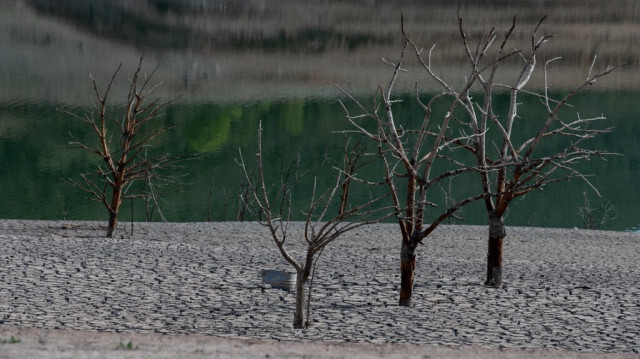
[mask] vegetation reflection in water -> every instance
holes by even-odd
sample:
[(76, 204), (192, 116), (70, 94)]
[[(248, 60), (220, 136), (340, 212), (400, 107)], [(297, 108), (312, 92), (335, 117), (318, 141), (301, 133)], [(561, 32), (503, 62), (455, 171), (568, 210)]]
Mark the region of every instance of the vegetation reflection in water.
[[(326, 174), (325, 158), (339, 155), (343, 139), (332, 131), (347, 127), (337, 99), (336, 83), (358, 94), (368, 94), (380, 84), (388, 82), (388, 69), (378, 59), (396, 55), (399, 47), (399, 11), (395, 2), (329, 1), (255, 1), (221, 2), (142, 0), (134, 2), (123, 0), (12, 0), (0, 2), (0, 53), (4, 54), (0, 72), (5, 91), (0, 91), (0, 182), (3, 195), (0, 218), (66, 219), (106, 219), (101, 205), (83, 200), (84, 194), (61, 180), (95, 168), (88, 153), (61, 148), (70, 140), (69, 131), (85, 140), (93, 140), (82, 124), (56, 112), (59, 106), (80, 114), (89, 100), (87, 71), (102, 80), (121, 62), (128, 65), (135, 62), (146, 47), (149, 64), (160, 64), (156, 78), (164, 82), (158, 93), (166, 99), (183, 92), (185, 96), (166, 109), (162, 121), (176, 126), (158, 139), (156, 150), (194, 156), (182, 170), (187, 187), (163, 197), (163, 212), (170, 221), (234, 220), (239, 182), (235, 160), (240, 147), (247, 155), (254, 152), (258, 121), (263, 120), (265, 154), (271, 171), (277, 171), (281, 159), (294, 157), (299, 150), (308, 171), (297, 201), (308, 201), (307, 189), (314, 175)], [(433, 60), (448, 79), (465, 76), (459, 65), (467, 59), (460, 50), (456, 16), (459, 8), (474, 39), (493, 26), (503, 32), (517, 14), (519, 28), (528, 31), (545, 15), (550, 15), (544, 32), (557, 35), (552, 41), (552, 56), (562, 56), (561, 66), (551, 69), (550, 76), (556, 89), (581, 81), (596, 52), (602, 64), (627, 63), (607, 79), (573, 101), (582, 116), (605, 114), (616, 130), (600, 139), (593, 146), (625, 155), (587, 164), (603, 197), (587, 192), (593, 208), (611, 202), (619, 216), (602, 228), (624, 230), (640, 227), (637, 205), (640, 194), (633, 180), (640, 175), (637, 97), (640, 56), (633, 45), (638, 42), (639, 2), (624, 0), (590, 2), (589, 6), (570, 0), (543, 3), (536, 0), (511, 2), (435, 1), (425, 8), (425, 1), (409, 0), (402, 2), (408, 31), (423, 46), (437, 45)], [(562, 183), (531, 194), (511, 207), (506, 224), (566, 227), (582, 227), (577, 207), (584, 204), (584, 182)], [(464, 209), (465, 223), (482, 224), (487, 222), (479, 203)], [(462, 178), (456, 187), (462, 197), (466, 188), (479, 185), (475, 178)], [(136, 203), (133, 213), (135, 220), (147, 220), (143, 204)], [(417, 111), (409, 95), (403, 114), (409, 116)], [(523, 114), (536, 108), (534, 100), (520, 107)], [(124, 203), (121, 221), (128, 221), (130, 203)], [(210, 187), (213, 183), (212, 208), (208, 209)], [(401, 88), (413, 89), (413, 78)]]
[[(169, 221), (235, 220), (237, 215), (240, 180), (236, 159), (240, 147), (247, 157), (255, 153), (257, 124), (262, 120), (264, 128), (264, 150), (267, 169), (275, 177), (280, 166), (300, 154), (306, 174), (295, 199), (302, 204), (308, 201), (314, 175), (321, 181), (330, 181), (326, 159), (342, 155), (343, 135), (334, 132), (347, 128), (344, 113), (337, 100), (309, 100), (298, 99), (289, 101), (259, 101), (250, 103), (206, 104), (178, 104), (167, 107), (162, 120), (166, 124), (174, 124), (173, 129), (157, 139), (155, 150), (193, 157), (179, 171), (188, 185), (161, 198), (162, 211)], [(6, 194), (0, 213), (0, 218), (66, 219), (85, 219), (104, 220), (104, 210), (99, 204), (86, 201), (83, 193), (61, 181), (90, 170), (97, 164), (85, 152), (62, 148), (69, 140), (69, 131), (87, 141), (93, 140), (83, 124), (62, 114), (51, 104), (22, 104), (0, 106), (0, 114), (3, 119), (0, 135), (0, 159), (11, 159), (11, 166), (0, 172), (0, 185)], [(586, 192), (594, 209), (607, 203), (614, 205), (618, 218), (603, 225), (603, 229), (626, 230), (638, 226), (637, 194), (633, 180), (640, 175), (639, 130), (638, 110), (633, 104), (639, 93), (627, 91), (592, 92), (583, 94), (573, 101), (583, 117), (604, 113), (615, 130), (610, 134), (596, 139), (590, 146), (624, 154), (601, 161), (590, 162), (586, 172), (596, 174), (591, 180), (604, 196), (600, 199), (591, 191)], [(583, 193), (588, 187), (580, 180), (555, 185), (528, 195), (514, 205), (506, 220), (508, 225), (522, 225), (560, 227), (583, 227), (577, 208), (584, 204)], [(486, 224), (486, 219), (480, 203), (462, 209), (466, 224)], [(143, 204), (136, 201), (133, 212), (128, 201), (122, 209), (121, 221), (127, 222), (133, 214), (134, 220), (148, 220)], [(400, 117), (421, 119), (420, 109), (415, 106), (412, 96), (406, 96), (399, 112)], [(454, 183), (456, 195), (463, 196), (479, 185), (477, 178), (467, 176)], [(530, 119), (538, 107), (531, 99), (520, 108)], [(522, 122), (522, 133), (530, 133), (535, 124)], [(497, 102), (505, 112), (507, 104), (506, 100)], [(363, 173), (363, 177), (374, 178), (377, 173)], [(369, 195), (365, 190), (354, 195)]]

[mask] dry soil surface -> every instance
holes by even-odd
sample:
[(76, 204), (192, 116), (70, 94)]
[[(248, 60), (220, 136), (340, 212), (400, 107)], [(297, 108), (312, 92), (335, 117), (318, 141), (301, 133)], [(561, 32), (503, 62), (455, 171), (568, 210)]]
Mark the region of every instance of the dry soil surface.
[[(0, 221), (0, 229), (0, 358), (405, 358), (640, 358), (640, 272), (637, 258), (640, 251), (640, 233), (524, 228), (510, 228), (505, 246), (504, 286), (496, 290), (482, 287), (487, 228), (468, 226), (443, 226), (431, 236), (419, 250), (414, 306), (409, 309), (395, 305), (398, 286), (397, 269), (398, 247), (396, 226), (378, 225), (356, 230), (327, 249), (317, 267), (310, 329), (299, 331), (291, 329), (293, 294), (263, 285), (258, 274), (262, 268), (287, 269), (265, 230), (257, 223), (135, 223), (133, 234), (122, 226), (114, 239), (104, 239), (102, 222)], [(290, 230), (293, 255), (301, 256), (304, 248), (298, 241), (303, 228), (295, 223)]]

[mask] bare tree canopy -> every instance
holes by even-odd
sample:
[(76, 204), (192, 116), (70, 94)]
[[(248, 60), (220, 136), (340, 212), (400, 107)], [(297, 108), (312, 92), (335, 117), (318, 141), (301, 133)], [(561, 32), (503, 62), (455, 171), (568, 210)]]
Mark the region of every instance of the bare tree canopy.
[[(359, 161), (361, 154), (360, 141), (350, 144), (350, 139), (345, 140), (343, 166), (337, 168), (333, 187), (321, 192), (314, 182), (308, 207), (304, 210), (292, 206), (293, 191), (299, 184), (299, 167), (301, 159), (299, 157), (280, 173), (280, 182), (273, 185), (268, 184), (263, 165), (262, 136), (263, 129), (261, 123), (258, 132), (258, 149), (255, 175), (249, 169), (240, 150), (239, 162), (247, 188), (244, 200), (248, 209), (268, 230), (281, 255), (296, 270), (296, 304), (293, 323), (294, 328), (305, 328), (308, 324), (309, 302), (311, 298), (311, 286), (308, 290), (307, 309), (307, 320), (305, 320), (305, 287), (311, 276), (318, 258), (326, 247), (345, 233), (365, 225), (378, 222), (388, 216), (388, 208), (376, 206), (384, 196), (372, 197), (353, 204), (348, 195), (353, 177), (361, 165)], [(292, 211), (301, 211), (305, 214), (304, 237), (307, 249), (304, 259), (297, 259), (287, 248), (289, 237), (289, 227), (292, 220)]]
[[(155, 202), (159, 188), (168, 183), (177, 182), (177, 178), (164, 176), (159, 171), (177, 165), (180, 159), (166, 154), (162, 154), (149, 157), (148, 153), (152, 140), (167, 129), (167, 127), (152, 127), (152, 123), (161, 116), (161, 110), (169, 103), (149, 98), (160, 84), (152, 86), (150, 82), (158, 66), (147, 75), (142, 68), (144, 53), (140, 58), (136, 69), (129, 81), (130, 86), (126, 100), (124, 113), (119, 119), (116, 114), (110, 119), (108, 113), (108, 98), (117, 76), (122, 67), (121, 63), (108, 81), (104, 90), (100, 90), (97, 80), (90, 75), (96, 102), (92, 111), (79, 115), (68, 111), (64, 112), (87, 124), (97, 140), (95, 145), (81, 141), (71, 133), (70, 147), (87, 151), (100, 158), (102, 162), (94, 172), (81, 174), (82, 181), (71, 179), (66, 181), (89, 194), (89, 199), (103, 204), (109, 213), (107, 236), (111, 237), (117, 225), (119, 209), (124, 197), (145, 197), (147, 204), (151, 198)], [(134, 182), (145, 182), (148, 188), (145, 192), (136, 194), (129, 190)]]
[[(578, 112), (572, 120), (564, 118), (578, 111), (570, 106), (570, 100), (585, 88), (596, 83), (598, 79), (611, 73), (615, 67), (608, 66), (599, 72), (595, 71), (597, 55), (595, 56), (585, 80), (570, 90), (562, 97), (555, 99), (549, 93), (548, 67), (560, 58), (554, 58), (544, 61), (541, 69), (545, 87), (541, 90), (527, 89), (527, 85), (537, 67), (539, 50), (554, 36), (539, 34), (546, 17), (542, 18), (532, 31), (529, 44), (521, 50), (511, 44), (516, 22), (515, 16), (510, 28), (501, 36), (493, 28), (483, 34), (474, 45), (465, 31), (463, 19), (458, 16), (460, 34), (469, 65), (468, 84), (459, 94), (460, 107), (464, 110), (461, 119), (471, 136), (465, 141), (457, 140), (458, 144), (475, 154), (478, 168), (493, 167), (494, 171), (479, 171), (482, 189), (486, 195), (484, 201), (489, 223), (489, 243), (486, 286), (500, 286), (502, 278), (502, 250), (503, 240), (506, 235), (504, 217), (511, 202), (515, 199), (535, 190), (557, 182), (579, 179), (583, 181), (597, 193), (587, 176), (576, 166), (595, 157), (601, 157), (614, 154), (607, 151), (588, 148), (587, 142), (597, 136), (610, 132), (612, 127), (600, 125), (606, 118), (602, 115), (583, 118)], [(518, 59), (523, 66), (511, 84), (498, 83), (496, 79), (502, 65), (513, 57)], [(495, 93), (509, 92), (509, 108), (506, 114), (494, 113)], [(519, 111), (520, 95), (527, 97), (527, 101), (541, 105), (542, 111), (533, 113)], [(524, 123), (539, 124), (537, 130), (530, 133), (523, 133)], [(451, 87), (437, 77), (445, 91), (452, 91)], [(554, 145), (544, 148), (545, 142)], [(478, 86), (470, 87), (471, 82)]]
[[(530, 49), (522, 50), (513, 47), (510, 42), (516, 24), (515, 20), (501, 39), (493, 28), (483, 34), (474, 46), (469, 39), (459, 15), (459, 31), (469, 68), (461, 88), (456, 88), (430, 63), (435, 46), (425, 51), (409, 38), (402, 21), (403, 48), (396, 63), (382, 59), (394, 68), (389, 84), (378, 89), (373, 105), (369, 107), (342, 89), (356, 109), (343, 104), (347, 119), (354, 130), (346, 131), (362, 134), (377, 146), (377, 155), (384, 168), (384, 180), (392, 199), (402, 236), (400, 305), (410, 305), (416, 260), (416, 247), (445, 219), (456, 216), (461, 207), (477, 200), (484, 200), (489, 216), (491, 243), (499, 241), (501, 259), (501, 244), (505, 234), (503, 218), (508, 205), (513, 199), (550, 184), (577, 178), (583, 180), (592, 187), (587, 177), (576, 168), (576, 164), (612, 153), (586, 148), (583, 143), (594, 137), (611, 131), (611, 127), (596, 127), (605, 116), (562, 120), (563, 111), (576, 94), (612, 71), (614, 66), (595, 73), (595, 58), (586, 80), (559, 99), (552, 99), (548, 90), (547, 68), (556, 58), (545, 61), (542, 68), (545, 86), (541, 92), (524, 89), (536, 66), (536, 55), (539, 49), (551, 36), (538, 35), (543, 18), (532, 31)], [(416, 102), (425, 112), (422, 121), (403, 118), (394, 113), (393, 89), (399, 77), (408, 73), (406, 53), (415, 55), (418, 69), (441, 88), (441, 92), (430, 96), (428, 101), (423, 101), (416, 82)], [(474, 193), (460, 200), (452, 200), (459, 188), (451, 188), (445, 207), (433, 210), (436, 214), (430, 224), (425, 224), (425, 214), (432, 203), (433, 187), (468, 172), (476, 173), (483, 182)], [(542, 105), (545, 113), (544, 118), (529, 120), (540, 124), (539, 129), (519, 142), (514, 135), (527, 114), (518, 114), (518, 94), (525, 94)], [(522, 68), (513, 84), (502, 84), (495, 81), (502, 64), (519, 60), (523, 63)], [(510, 107), (506, 117), (493, 112), (494, 90), (510, 93)], [(494, 263), (490, 244), (487, 285), (495, 285), (501, 275), (499, 265)], [(555, 140), (556, 150), (552, 153), (542, 152), (541, 143)], [(419, 127), (410, 127), (412, 123), (419, 123)], [(461, 151), (471, 155), (453, 154)], [(418, 75), (412, 74), (410, 79), (417, 79)], [(447, 164), (438, 168), (437, 162)], [(435, 107), (447, 109), (438, 112)]]
[[(347, 120), (354, 129), (346, 132), (355, 132), (363, 135), (376, 145), (378, 157), (384, 172), (383, 182), (391, 196), (394, 213), (397, 218), (402, 237), (401, 248), (401, 276), (400, 305), (411, 306), (417, 246), (445, 220), (456, 215), (457, 211), (467, 204), (485, 197), (487, 193), (480, 191), (460, 200), (449, 200), (443, 208), (437, 208), (431, 199), (433, 192), (442, 190), (444, 181), (449, 181), (466, 172), (486, 172), (492, 169), (486, 166), (478, 166), (472, 161), (465, 163), (453, 157), (452, 153), (461, 150), (459, 143), (470, 142), (474, 134), (453, 135), (452, 122), (459, 122), (454, 113), (463, 100), (463, 95), (476, 81), (469, 81), (462, 92), (455, 91), (436, 75), (429, 61), (423, 59), (421, 50), (409, 38), (402, 23), (403, 46), (397, 62), (383, 60), (394, 69), (389, 84), (385, 87), (380, 86), (370, 109), (346, 91), (342, 90), (355, 106), (355, 113), (343, 104)], [(396, 116), (393, 105), (398, 101), (394, 99), (393, 90), (399, 76), (409, 72), (404, 66), (407, 50), (415, 54), (419, 63), (429, 76), (444, 87), (445, 91), (432, 97), (427, 103), (423, 102), (417, 84), (415, 88), (417, 105), (423, 110), (423, 118), (419, 120)], [(424, 221), (429, 208), (433, 208), (434, 218), (429, 225)], [(443, 111), (433, 111), (436, 104), (447, 109)], [(418, 127), (410, 127), (416, 122)], [(449, 199), (456, 198), (448, 194)]]

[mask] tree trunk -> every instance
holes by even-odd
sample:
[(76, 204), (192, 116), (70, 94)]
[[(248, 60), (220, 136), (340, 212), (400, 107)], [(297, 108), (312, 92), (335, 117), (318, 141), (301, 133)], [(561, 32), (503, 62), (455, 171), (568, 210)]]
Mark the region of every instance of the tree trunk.
[(117, 213), (110, 210), (109, 214), (109, 218), (107, 232), (106, 236), (110, 238), (113, 236), (114, 229), (116, 228), (117, 224)]
[(295, 304), (293, 325), (294, 329), (303, 329), (305, 326), (305, 281), (303, 271), (298, 271), (296, 279), (295, 296)]
[(403, 239), (401, 250), (401, 284), (399, 306), (411, 306), (414, 276), (416, 261), (416, 257), (415, 253), (416, 245), (412, 243), (407, 244)]
[(112, 237), (114, 229), (116, 228), (117, 224), (118, 211), (122, 201), (122, 197), (123, 179), (124, 174), (122, 173), (115, 177), (115, 184), (113, 185), (113, 189), (110, 206), (108, 207), (109, 215), (109, 219), (107, 232), (106, 236), (110, 238)]
[(302, 329), (307, 327), (307, 323), (305, 321), (305, 286), (310, 275), (313, 264), (313, 260), (316, 253), (315, 250), (309, 247), (307, 253), (304, 266), (297, 270), (296, 285), (294, 318), (293, 325), (294, 329)]
[(501, 216), (491, 216), (490, 218), (487, 264), (487, 273), (486, 280), (484, 284), (485, 286), (498, 287), (502, 284), (502, 264), (503, 242), (506, 235), (504, 220)]

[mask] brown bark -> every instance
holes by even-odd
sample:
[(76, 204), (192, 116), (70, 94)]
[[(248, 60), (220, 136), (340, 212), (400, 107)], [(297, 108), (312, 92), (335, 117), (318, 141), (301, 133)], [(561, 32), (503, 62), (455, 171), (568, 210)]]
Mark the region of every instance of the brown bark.
[(109, 218), (107, 232), (106, 236), (110, 238), (113, 236), (114, 229), (116, 228), (117, 224), (117, 213), (113, 212), (110, 212), (109, 214)]
[(411, 302), (412, 298), (414, 277), (416, 261), (415, 248), (417, 247), (413, 244), (408, 244), (403, 240), (401, 251), (401, 283), (399, 305), (402, 306), (411, 306)]
[(485, 286), (494, 287), (499, 287), (502, 283), (502, 263), (503, 243), (506, 236), (505, 225), (502, 217), (490, 217), (490, 225), (488, 245), (487, 266), (487, 274), (485, 283)]
[(294, 329), (303, 329), (305, 326), (305, 314), (304, 310), (305, 306), (305, 284), (306, 280), (302, 271), (298, 271), (297, 273), (295, 293), (295, 304), (293, 326)]
[[(349, 192), (350, 180), (346, 180), (342, 185), (342, 193), (340, 202), (339, 215), (343, 215), (347, 209)], [(348, 171), (352, 171), (348, 175), (352, 175), (353, 170), (350, 166)]]
[(107, 233), (107, 237), (112, 237), (114, 229), (116, 228), (117, 224), (118, 211), (122, 201), (122, 191), (123, 183), (122, 179), (123, 175), (117, 177), (114, 185), (111, 199), (111, 203), (109, 209), (109, 217)]
[(296, 285), (296, 293), (293, 325), (294, 329), (301, 329), (306, 328), (307, 324), (305, 321), (305, 286), (310, 275), (313, 264), (314, 257), (316, 253), (312, 248), (308, 248), (304, 266), (297, 270)]

